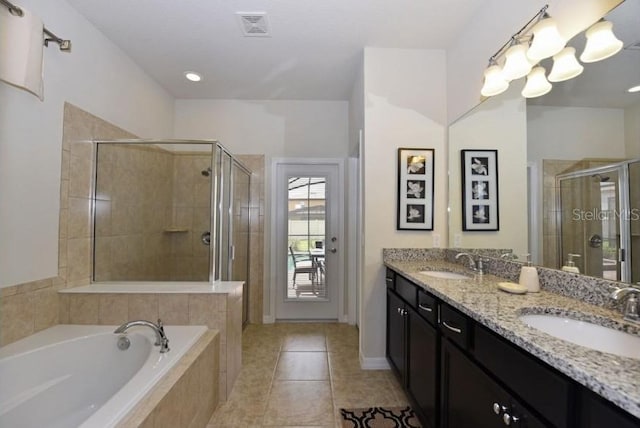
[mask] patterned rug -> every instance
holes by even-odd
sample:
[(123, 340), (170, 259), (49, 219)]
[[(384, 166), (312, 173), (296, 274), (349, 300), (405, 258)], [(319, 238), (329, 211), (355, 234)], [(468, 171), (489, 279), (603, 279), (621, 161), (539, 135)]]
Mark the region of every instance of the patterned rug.
[(342, 428), (422, 428), (416, 416), (411, 407), (391, 407), (387, 408), (377, 407), (372, 408), (352, 409), (340, 409), (340, 413), (342, 417)]

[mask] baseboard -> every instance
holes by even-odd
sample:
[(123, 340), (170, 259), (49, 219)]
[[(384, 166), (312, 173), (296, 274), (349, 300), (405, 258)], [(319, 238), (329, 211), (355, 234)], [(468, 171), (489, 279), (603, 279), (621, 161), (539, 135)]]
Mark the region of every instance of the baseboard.
[(367, 358), (362, 356), (362, 353), (360, 356), (360, 363), (361, 369), (366, 370), (386, 370), (390, 369), (389, 363), (386, 358), (382, 357), (374, 358)]

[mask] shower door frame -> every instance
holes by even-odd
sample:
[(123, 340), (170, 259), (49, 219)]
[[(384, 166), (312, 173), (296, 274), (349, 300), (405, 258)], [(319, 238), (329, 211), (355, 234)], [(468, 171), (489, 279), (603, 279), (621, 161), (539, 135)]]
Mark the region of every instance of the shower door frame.
[[(560, 260), (560, 266), (563, 266), (564, 255), (562, 247), (562, 213), (561, 180), (589, 177), (598, 174), (610, 172), (616, 172), (618, 175), (618, 192), (619, 196), (618, 207), (618, 214), (623, 217), (629, 213), (630, 206), (629, 174), (628, 169), (630, 163), (639, 162), (635, 159), (577, 171), (558, 175), (556, 177), (556, 207), (558, 208), (556, 212), (556, 223), (558, 226), (558, 237), (556, 241), (557, 253)], [(620, 241), (617, 258), (620, 265), (621, 278), (617, 281), (628, 282), (631, 280), (631, 262), (632, 258), (631, 249), (631, 234), (630, 225), (624, 226), (625, 222), (620, 218), (618, 222), (619, 226), (618, 229), (620, 236)]]

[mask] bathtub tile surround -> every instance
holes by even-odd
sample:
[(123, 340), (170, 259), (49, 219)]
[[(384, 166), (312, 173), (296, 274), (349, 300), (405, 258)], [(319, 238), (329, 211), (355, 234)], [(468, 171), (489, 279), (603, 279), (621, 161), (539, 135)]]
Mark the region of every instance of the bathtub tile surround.
[(64, 288), (88, 284), (90, 280), (91, 264), (91, 249), (89, 224), (90, 220), (91, 176), (92, 172), (93, 146), (89, 141), (95, 138), (135, 138), (135, 136), (66, 102), (64, 107), (60, 199), (59, 241), (58, 252), (58, 273), (56, 277), (43, 279), (0, 289), (0, 347), (67, 320), (59, 318), (57, 290)]
[(217, 428), (307, 426), (327, 428), (341, 427), (338, 410), (347, 407), (396, 406), (409, 405), (406, 396), (389, 370), (360, 370), (358, 351), (358, 332), (355, 327), (339, 323), (309, 324), (276, 323), (272, 324), (246, 326), (243, 337), (243, 366), (234, 389), (226, 402), (221, 404), (211, 417), (207, 428)]
[(205, 325), (220, 332), (219, 384), (218, 398), (224, 402), (234, 385), (242, 364), (242, 282), (226, 282), (215, 285), (204, 283), (190, 283), (187, 290), (182, 283), (132, 283), (128, 285), (109, 283), (97, 283), (87, 286), (59, 290), (60, 320), (70, 324), (119, 325), (129, 320), (142, 319), (154, 321), (160, 318), (165, 325)]
[(219, 402), (218, 389), (218, 381), (219, 335), (216, 331), (209, 330), (187, 353), (180, 361), (135, 408), (130, 411), (122, 423), (117, 426), (123, 428), (145, 427), (149, 428), (164, 427), (204, 427), (207, 423)]
[(532, 329), (519, 320), (519, 315), (527, 313), (540, 313), (565, 314), (574, 318), (579, 317), (615, 328), (638, 334), (640, 329), (623, 321), (620, 312), (613, 310), (606, 296), (616, 283), (545, 268), (538, 268), (542, 290), (539, 294), (513, 295), (497, 291), (497, 283), (515, 273), (514, 267), (521, 264), (502, 260), (494, 260), (488, 264), (489, 274), (464, 281), (436, 279), (419, 274), (420, 270), (431, 269), (470, 272), (466, 267), (443, 260), (428, 261), (412, 260), (408, 261), (386, 258), (385, 264), (441, 299), (593, 391), (601, 395), (635, 416), (640, 417), (640, 387), (636, 380), (640, 374), (640, 367), (637, 360), (612, 355), (577, 346)]

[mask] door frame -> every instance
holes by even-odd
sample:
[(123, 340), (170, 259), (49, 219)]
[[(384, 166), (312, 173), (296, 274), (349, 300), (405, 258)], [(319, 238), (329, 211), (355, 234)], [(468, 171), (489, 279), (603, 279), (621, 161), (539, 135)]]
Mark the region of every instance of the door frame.
[(345, 312), (345, 260), (347, 244), (347, 238), (345, 234), (345, 161), (341, 158), (273, 158), (271, 164), (271, 182), (270, 227), (271, 231), (269, 263), (270, 267), (269, 284), (269, 311), (271, 317), (265, 317), (265, 322), (276, 322), (276, 305), (278, 281), (277, 267), (277, 205), (276, 201), (277, 193), (277, 171), (280, 166), (289, 164), (294, 165), (337, 165), (338, 173), (337, 198), (339, 216), (336, 227), (336, 234), (341, 237), (341, 246), (340, 257), (337, 257), (336, 276), (337, 280), (336, 291), (338, 302), (338, 322), (347, 322), (348, 316)]

